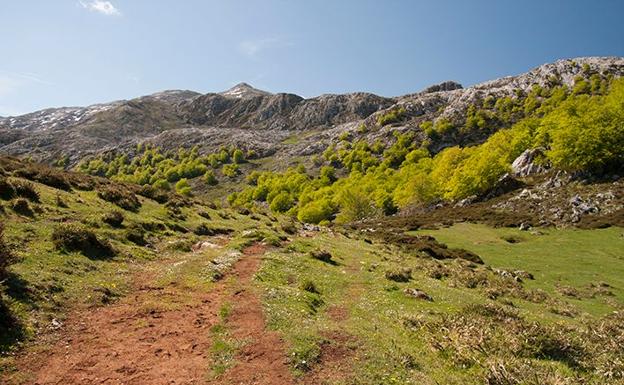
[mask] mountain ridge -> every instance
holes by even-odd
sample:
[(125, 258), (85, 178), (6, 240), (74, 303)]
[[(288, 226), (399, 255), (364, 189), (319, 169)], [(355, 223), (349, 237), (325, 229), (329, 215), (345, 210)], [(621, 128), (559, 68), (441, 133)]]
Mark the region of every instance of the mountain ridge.
[[(577, 77), (589, 77), (592, 73), (614, 77), (624, 76), (624, 58), (610, 57), (586, 57), (571, 59), (564, 59), (538, 66), (523, 74), (495, 79), (464, 88), (458, 83), (450, 81), (428, 87), (416, 93), (393, 97), (385, 97), (363, 92), (343, 94), (327, 94), (309, 98), (289, 93), (271, 93), (257, 89), (246, 83), (240, 83), (223, 92), (202, 94), (187, 90), (168, 90), (132, 99), (97, 104), (85, 107), (64, 107), (47, 109), (15, 117), (0, 118), (0, 154), (31, 156), (37, 160), (48, 162), (67, 156), (73, 165), (86, 155), (156, 139), (164, 133), (178, 145), (184, 145), (191, 131), (203, 130), (202, 151), (211, 151), (221, 145), (242, 142), (250, 149), (262, 154), (286, 151), (287, 155), (307, 154), (321, 151), (345, 132), (371, 139), (389, 138), (392, 131), (423, 131), (420, 125), (425, 121), (447, 120), (459, 125), (465, 117), (469, 107), (488, 98), (514, 97), (519, 92), (527, 93), (534, 85), (547, 86), (556, 83), (572, 86)], [(476, 135), (443, 137), (430, 147), (435, 152), (450, 145), (467, 145), (483, 141), (496, 127)], [(399, 123), (357, 135), (357, 127), (374, 128), (380, 116), (399, 109), (406, 111)], [(280, 143), (287, 137), (302, 132), (316, 133), (307, 139), (285, 149)], [(265, 132), (263, 141), (248, 140), (251, 135), (245, 134), (245, 130)]]

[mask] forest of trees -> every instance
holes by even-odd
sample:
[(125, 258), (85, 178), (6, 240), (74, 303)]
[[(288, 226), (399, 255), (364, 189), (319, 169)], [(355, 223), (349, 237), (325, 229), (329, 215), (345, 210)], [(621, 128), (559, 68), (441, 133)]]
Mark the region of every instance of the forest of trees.
[(82, 163), (77, 167), (80, 171), (90, 174), (109, 178), (114, 180), (135, 183), (141, 185), (150, 185), (158, 189), (169, 190), (175, 188), (176, 192), (185, 195), (191, 195), (191, 189), (188, 180), (199, 177), (209, 186), (213, 186), (219, 183), (214, 170), (221, 168), (222, 174), (226, 177), (233, 177), (239, 174), (239, 164), (246, 162), (247, 158), (254, 155), (250, 151), (246, 154), (243, 150), (232, 147), (222, 147), (215, 154), (199, 155), (199, 148), (195, 146), (189, 150), (182, 148), (176, 151), (163, 151), (159, 148), (145, 144), (137, 146), (135, 155), (131, 157), (125, 154), (116, 155), (112, 154), (103, 155)]
[[(229, 202), (234, 205), (252, 205), (256, 202), (266, 202), (272, 211), (290, 214), (305, 222), (320, 223), (331, 221), (346, 222), (363, 219), (378, 214), (392, 214), (408, 206), (428, 204), (442, 200), (454, 201), (483, 193), (494, 186), (501, 176), (510, 171), (511, 162), (526, 149), (539, 148), (544, 149), (545, 161), (555, 168), (573, 172), (581, 171), (601, 173), (621, 168), (624, 163), (624, 80), (609, 81), (593, 75), (587, 80), (579, 78), (572, 89), (562, 86), (544, 87), (536, 86), (522, 98), (502, 98), (496, 101), (486, 100), (483, 105), (491, 105), (491, 110), (469, 108), (464, 127), (455, 128), (448, 121), (426, 122), (420, 126), (430, 137), (454, 129), (471, 129), (485, 127), (489, 119), (509, 120), (515, 115), (516, 123), (491, 135), (483, 144), (469, 147), (449, 147), (434, 155), (429, 154), (425, 143), (417, 144), (412, 133), (395, 134), (396, 139), (392, 145), (386, 147), (382, 142), (368, 143), (362, 140), (351, 142), (345, 137), (341, 143), (328, 147), (319, 163), (324, 163), (317, 176), (310, 175), (302, 166), (280, 173), (272, 172), (256, 173), (248, 179), (250, 186), (240, 192), (229, 196)], [(396, 120), (395, 115), (380, 123)], [(337, 179), (338, 171), (345, 176)]]

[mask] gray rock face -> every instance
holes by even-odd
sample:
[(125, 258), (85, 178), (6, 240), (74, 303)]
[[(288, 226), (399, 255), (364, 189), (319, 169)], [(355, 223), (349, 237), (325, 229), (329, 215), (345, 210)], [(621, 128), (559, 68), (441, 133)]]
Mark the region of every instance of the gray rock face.
[(540, 149), (530, 149), (525, 151), (513, 161), (511, 166), (513, 175), (522, 177), (534, 174), (542, 173), (547, 169), (542, 165), (536, 163), (536, 159), (544, 154)]
[[(282, 152), (284, 156), (318, 153), (346, 131), (369, 140), (391, 140), (393, 131), (413, 131), (420, 142), (426, 139), (420, 125), (424, 120), (435, 121), (446, 119), (452, 122), (462, 122), (469, 106), (488, 97), (498, 98), (507, 96), (514, 97), (517, 92), (527, 92), (535, 84), (546, 86), (555, 79), (561, 84), (573, 85), (575, 77), (583, 74), (584, 66), (593, 72), (617, 77), (624, 75), (624, 58), (581, 58), (572, 60), (562, 60), (538, 67), (525, 74), (495, 80), (463, 89), (459, 83), (445, 82), (428, 88), (421, 92), (394, 98), (388, 98), (366, 93), (354, 93), (342, 95), (324, 95), (307, 99), (293, 94), (283, 93), (272, 94), (242, 83), (224, 92), (201, 95), (192, 91), (170, 90), (127, 101), (118, 101), (85, 107), (68, 107), (47, 109), (20, 116), (0, 118), (0, 154), (31, 155), (40, 161), (52, 161), (65, 154), (73, 161), (87, 154), (149, 140), (157, 140), (166, 133), (169, 141), (162, 144), (168, 148), (176, 144), (185, 145), (190, 139), (189, 131), (204, 139), (199, 143), (203, 150), (212, 151), (221, 141), (209, 140), (197, 130), (205, 130), (210, 139), (219, 131), (226, 144), (248, 140), (247, 147), (264, 149), (269, 152)], [(436, 139), (428, 148), (435, 153), (449, 146), (479, 144), (501, 127), (492, 126), (466, 133), (456, 132)], [(400, 122), (379, 128), (377, 124), (378, 117), (400, 107), (406, 111)], [(285, 137), (304, 132), (311, 134), (286, 147), (281, 144)], [(524, 164), (521, 173), (539, 172), (535, 167)], [(358, 134), (360, 124), (372, 129)], [(259, 134), (243, 134), (244, 130), (259, 132)]]

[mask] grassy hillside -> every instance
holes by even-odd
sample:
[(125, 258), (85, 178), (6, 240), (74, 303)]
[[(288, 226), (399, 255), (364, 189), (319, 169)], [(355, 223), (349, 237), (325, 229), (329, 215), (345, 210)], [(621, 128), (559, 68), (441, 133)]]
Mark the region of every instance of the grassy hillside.
[(58, 324), (69, 309), (110, 303), (128, 291), (136, 266), (164, 255), (189, 252), (194, 243), (206, 236), (239, 232), (245, 228), (268, 229), (274, 223), (260, 212), (253, 220), (230, 210), (217, 208), (213, 203), (172, 194), (158, 194), (135, 185), (124, 184), (75, 173), (68, 173), (10, 158), (2, 158), (0, 164), (2, 194), (0, 216), (4, 230), (4, 243), (16, 262), (9, 266), (7, 276), (2, 285), (2, 300), (7, 306), (2, 318), (0, 346), (4, 352), (17, 342)]
[[(90, 314), (98, 307), (116, 303), (127, 306), (127, 299), (141, 290), (141, 276), (149, 275), (157, 287), (168, 287), (175, 299), (150, 295), (139, 307), (190, 319), (179, 312), (187, 296), (214, 293), (216, 308), (205, 307), (219, 319), (201, 339), (213, 341), (205, 350), (207, 378), (217, 381), (238, 377), (233, 371), (250, 355), (261, 358), (266, 351), (249, 353), (248, 332), (286, 342), (283, 351), (271, 350), (271, 357), (284, 357), (295, 382), (342, 384), (611, 384), (624, 379), (623, 256), (621, 184), (610, 176), (622, 164), (621, 101), (624, 84), (617, 80), (610, 87), (537, 90), (523, 99), (524, 117), (476, 146), (448, 148), (434, 154), (410, 133), (396, 133), (393, 143), (361, 141), (344, 134), (338, 146), (330, 146), (322, 156), (301, 157), (299, 165), (272, 172), (278, 158), (253, 159), (254, 155), (232, 147), (200, 156), (198, 148), (166, 151), (141, 145), (134, 155), (108, 154), (83, 161), (77, 174), (6, 157), (0, 160), (2, 239), (0, 246), (2, 371), (19, 374), (19, 362), (11, 358), (22, 347), (62, 332), (63, 323), (76, 314)], [(509, 193), (485, 199), (518, 154), (539, 147), (541, 165), (571, 174), (600, 176), (598, 183), (558, 178), (554, 173), (520, 178)], [(549, 223), (535, 216), (535, 207), (556, 214), (562, 223), (610, 228), (591, 230), (544, 227), (523, 231), (516, 228)], [(249, 324), (229, 315), (241, 297), (253, 308), (246, 313), (255, 323)], [(381, 126), (400, 120), (403, 111), (379, 120)], [(472, 204), (456, 203), (467, 196), (485, 201)], [(209, 202), (235, 190), (224, 202)], [(206, 303), (195, 299), (189, 302), (202, 309)], [(426, 135), (441, 135), (439, 125)], [(479, 110), (471, 114), (478, 128)], [(235, 271), (243, 259), (247, 270)], [(141, 313), (138, 324), (149, 324)], [(515, 197), (520, 185), (527, 190)], [(543, 185), (560, 182), (554, 189)]]
[[(295, 239), (287, 249), (271, 253), (258, 275), (258, 287), (263, 293), (270, 326), (282, 332), (290, 343), (292, 365), (301, 373), (311, 371), (320, 375), (334, 369), (331, 384), (540, 384), (615, 383), (623, 373), (618, 360), (623, 350), (613, 344), (622, 337), (621, 307), (623, 303), (621, 273), (622, 229), (590, 231), (555, 230), (539, 236), (476, 225), (462, 225), (433, 232), (449, 244), (480, 252), (487, 264), (479, 265), (459, 259), (435, 260), (428, 254), (413, 248), (328, 232), (309, 234)], [(331, 254), (331, 260), (322, 261), (313, 256), (319, 249)], [(531, 273), (535, 279), (518, 277)], [(513, 236), (519, 243), (509, 244)]]

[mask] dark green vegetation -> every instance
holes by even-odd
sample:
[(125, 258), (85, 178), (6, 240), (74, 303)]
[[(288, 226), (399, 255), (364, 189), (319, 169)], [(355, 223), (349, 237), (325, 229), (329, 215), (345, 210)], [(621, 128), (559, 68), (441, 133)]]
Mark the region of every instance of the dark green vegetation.
[[(317, 223), (334, 220), (343, 224), (381, 214), (393, 214), (401, 209), (430, 204), (437, 201), (454, 201), (487, 193), (510, 168), (511, 162), (525, 150), (535, 148), (544, 149), (542, 163), (557, 170), (601, 175), (619, 170), (624, 164), (624, 88), (624, 81), (617, 80), (610, 82), (599, 77), (593, 77), (591, 83), (579, 78), (573, 90), (559, 85), (548, 89), (537, 86), (527, 95), (514, 99), (484, 100), (481, 109), (471, 108), (462, 127), (450, 127), (447, 121), (439, 121), (432, 125), (426, 122), (421, 125), (428, 136), (452, 132), (458, 133), (500, 125), (510, 127), (500, 129), (479, 145), (467, 147), (453, 146), (432, 155), (427, 140), (419, 144), (414, 133), (396, 133), (396, 141), (388, 147), (381, 142), (349, 141), (347, 136), (338, 146), (331, 145), (323, 154), (324, 160), (317, 159), (318, 164), (326, 163), (315, 176), (303, 167), (292, 168), (284, 172), (266, 172), (253, 175), (248, 180), (252, 186), (229, 197), (229, 202), (234, 205), (249, 205), (255, 202), (266, 202), (273, 212), (286, 212), (304, 222)], [(388, 121), (395, 121), (400, 114), (398, 110)]]
[(221, 168), (222, 175), (226, 177), (235, 177), (239, 172), (238, 165), (245, 162), (247, 158), (254, 157), (253, 151), (246, 154), (241, 150), (233, 147), (227, 148), (223, 147), (217, 153), (204, 155), (200, 155), (197, 146), (189, 150), (180, 149), (176, 152), (162, 150), (146, 144), (137, 146), (136, 153), (131, 157), (125, 154), (117, 155), (110, 153), (82, 162), (77, 169), (91, 175), (106, 177), (116, 181), (128, 182), (143, 185), (149, 185), (157, 189), (167, 191), (172, 189), (171, 184), (174, 184), (175, 191), (183, 195), (190, 196), (192, 187), (188, 184), (188, 180), (202, 176), (205, 183), (210, 186), (218, 185), (218, 181), (214, 170)]

